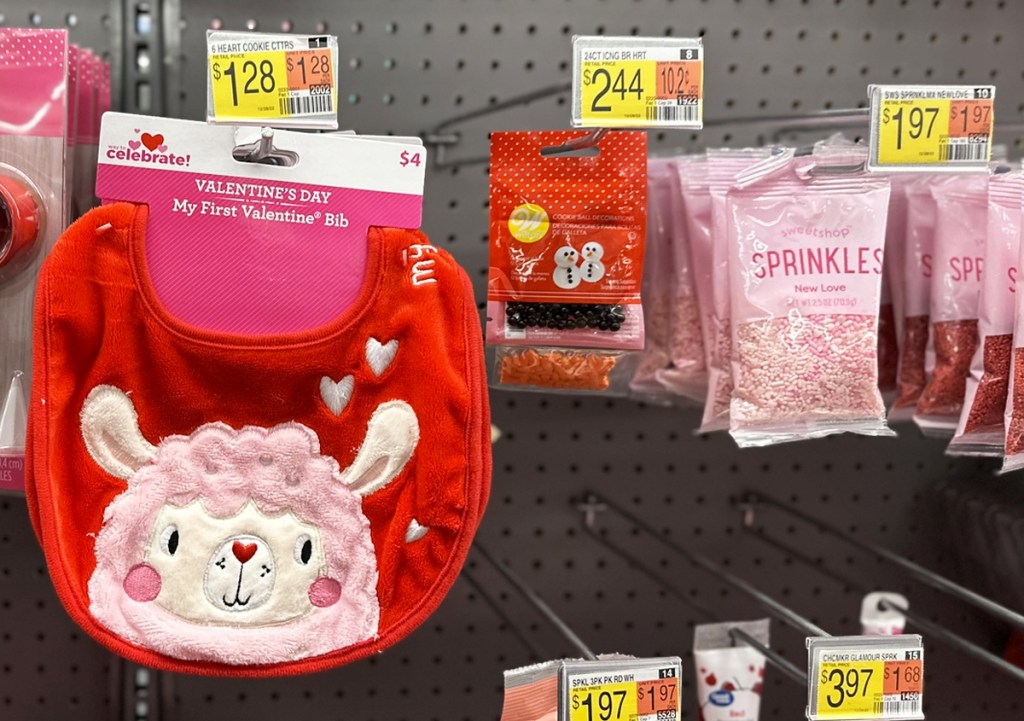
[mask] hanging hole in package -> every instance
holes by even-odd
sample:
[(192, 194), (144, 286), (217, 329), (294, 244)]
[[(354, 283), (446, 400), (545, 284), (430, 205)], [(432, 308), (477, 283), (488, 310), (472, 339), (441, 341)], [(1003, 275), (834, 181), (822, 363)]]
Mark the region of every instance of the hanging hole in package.
[(598, 154), (550, 151), (578, 150), (587, 131), (546, 131), (542, 132), (495, 132), (491, 140), (490, 230), (490, 265), (487, 313), (487, 342), (497, 349), (492, 383), (499, 387), (554, 391), (626, 394), (637, 356), (644, 346), (644, 328), (641, 295), (647, 200), (646, 137), (642, 132), (619, 131), (591, 134)]

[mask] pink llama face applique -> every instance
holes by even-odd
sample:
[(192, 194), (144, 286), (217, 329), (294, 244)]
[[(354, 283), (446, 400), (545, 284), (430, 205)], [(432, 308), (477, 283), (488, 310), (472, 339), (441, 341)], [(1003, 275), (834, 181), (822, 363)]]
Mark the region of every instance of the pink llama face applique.
[(393, 482), (410, 460), (420, 437), (414, 410), (402, 400), (383, 403), (375, 411), (354, 462), (342, 472), (335, 459), (321, 454), (316, 432), (298, 422), (236, 430), (221, 423), (205, 423), (188, 436), (169, 436), (153, 447), (142, 435), (132, 402), (125, 393), (111, 386), (99, 386), (90, 393), (82, 412), (82, 434), (92, 457), (107, 471), (126, 480), (128, 488), (108, 505), (96, 543), (97, 567), (89, 582), (90, 611), (105, 626), (131, 641), (177, 658), (239, 664), (265, 664), (311, 657), (376, 637), (379, 616), (376, 557), (361, 498)]

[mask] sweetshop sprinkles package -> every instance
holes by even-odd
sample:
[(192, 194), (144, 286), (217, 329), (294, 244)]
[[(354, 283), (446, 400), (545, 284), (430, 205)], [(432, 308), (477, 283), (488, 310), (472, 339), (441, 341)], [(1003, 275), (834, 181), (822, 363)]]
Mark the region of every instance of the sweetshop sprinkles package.
[(597, 154), (563, 153), (566, 141), (583, 139), (586, 131), (533, 131), (529, 132), (496, 132), (491, 135), (490, 206), (490, 269), (488, 283), (487, 342), (497, 350), (492, 383), (498, 387), (626, 394), (638, 351), (644, 348), (644, 323), (641, 297), (647, 209), (646, 134), (622, 130), (607, 134), (596, 147)]
[(700, 305), (697, 290), (696, 272), (678, 171), (679, 165), (686, 166), (698, 156), (680, 156), (668, 162), (667, 169), (671, 194), (669, 201), (673, 293), (670, 338), (671, 368), (663, 374), (663, 382), (675, 393), (694, 401), (703, 402), (707, 386), (707, 374)]
[(852, 159), (865, 154), (865, 149), (852, 149), (846, 159), (796, 157), (788, 150), (742, 173), (727, 198), (734, 390), (730, 410), (730, 431), (740, 447), (759, 446), (848, 432), (870, 435), (891, 435), (878, 385), (877, 328), (889, 187), (888, 178), (858, 171)]
[(930, 309), (932, 346), (935, 353), (934, 370), (918, 401), (914, 419), (924, 433), (948, 437), (953, 436), (963, 406), (967, 380), (978, 341), (979, 298), (981, 290), (988, 223), (988, 173), (956, 176), (933, 186), (932, 192), (936, 205), (936, 219)]
[(898, 297), (901, 302), (899, 340), (899, 359), (897, 373), (897, 398), (892, 404), (889, 414), (889, 422), (908, 421), (912, 419), (918, 401), (934, 365), (934, 353), (929, 347), (931, 284), (936, 216), (936, 204), (931, 192), (932, 185), (941, 181), (934, 175), (914, 176), (907, 182), (897, 182), (896, 192), (905, 194), (906, 214), (903, 252), (901, 258), (892, 258), (896, 265), (892, 287), (898, 289)]
[(1020, 245), (1024, 173), (1015, 171), (993, 175), (989, 181), (988, 196), (988, 227), (984, 255), (984, 269), (980, 297), (978, 327), (980, 343), (973, 357), (966, 388), (965, 400), (956, 433), (948, 449), (949, 454), (1002, 456), (1004, 448), (1004, 413), (1007, 401), (1013, 343), (1017, 267)]
[(713, 149), (708, 151), (703, 164), (677, 164), (691, 236), (691, 244), (701, 312), (708, 378), (704, 412), (699, 433), (728, 429), (730, 400), (733, 387), (732, 369), (730, 363), (732, 336), (730, 328), (730, 308), (728, 268), (729, 251), (726, 230), (725, 196), (738, 173), (769, 156), (770, 149)]
[(879, 315), (879, 335), (878, 352), (879, 386), (886, 400), (894, 400), (898, 386), (898, 369), (900, 352), (899, 341), (903, 332), (903, 310), (905, 306), (903, 279), (904, 257), (906, 242), (907, 199), (905, 189), (907, 175), (893, 174), (890, 178), (891, 190), (887, 218), (885, 246)]

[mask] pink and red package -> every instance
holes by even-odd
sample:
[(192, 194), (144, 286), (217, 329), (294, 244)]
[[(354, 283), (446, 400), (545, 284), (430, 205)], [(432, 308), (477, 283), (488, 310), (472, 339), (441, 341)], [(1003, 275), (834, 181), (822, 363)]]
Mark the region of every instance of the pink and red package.
[(951, 176), (931, 186), (936, 208), (933, 267), (930, 290), (931, 345), (935, 354), (934, 370), (918, 400), (913, 420), (926, 434), (951, 437), (956, 428), (963, 405), (967, 379), (978, 342), (978, 320), (988, 222), (988, 173)]
[(984, 271), (980, 295), (978, 329), (980, 344), (973, 357), (966, 388), (965, 401), (955, 436), (948, 447), (951, 454), (1002, 456), (1004, 448), (1004, 413), (1007, 402), (1013, 344), (1017, 265), (1020, 248), (1022, 195), (1024, 191), (1024, 175), (1019, 171), (994, 174), (989, 181), (987, 238), (984, 253)]
[(877, 345), (878, 314), (889, 192), (889, 179), (861, 171), (867, 149), (850, 149), (842, 156), (796, 157), (788, 150), (743, 172), (728, 196), (729, 273), (731, 290), (733, 395), (730, 410), (730, 432), (741, 447), (758, 446), (847, 432), (883, 436), (892, 434), (885, 421), (885, 409), (878, 386)]

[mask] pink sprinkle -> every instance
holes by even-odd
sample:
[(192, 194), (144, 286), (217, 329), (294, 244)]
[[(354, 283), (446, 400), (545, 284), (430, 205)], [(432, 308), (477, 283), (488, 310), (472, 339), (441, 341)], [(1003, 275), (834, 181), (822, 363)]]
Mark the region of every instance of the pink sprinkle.
[(746, 322), (738, 326), (732, 355), (739, 368), (730, 415), (735, 429), (757, 425), (884, 418), (885, 409), (877, 386), (877, 317), (873, 315), (806, 315), (792, 321), (787, 317)]

